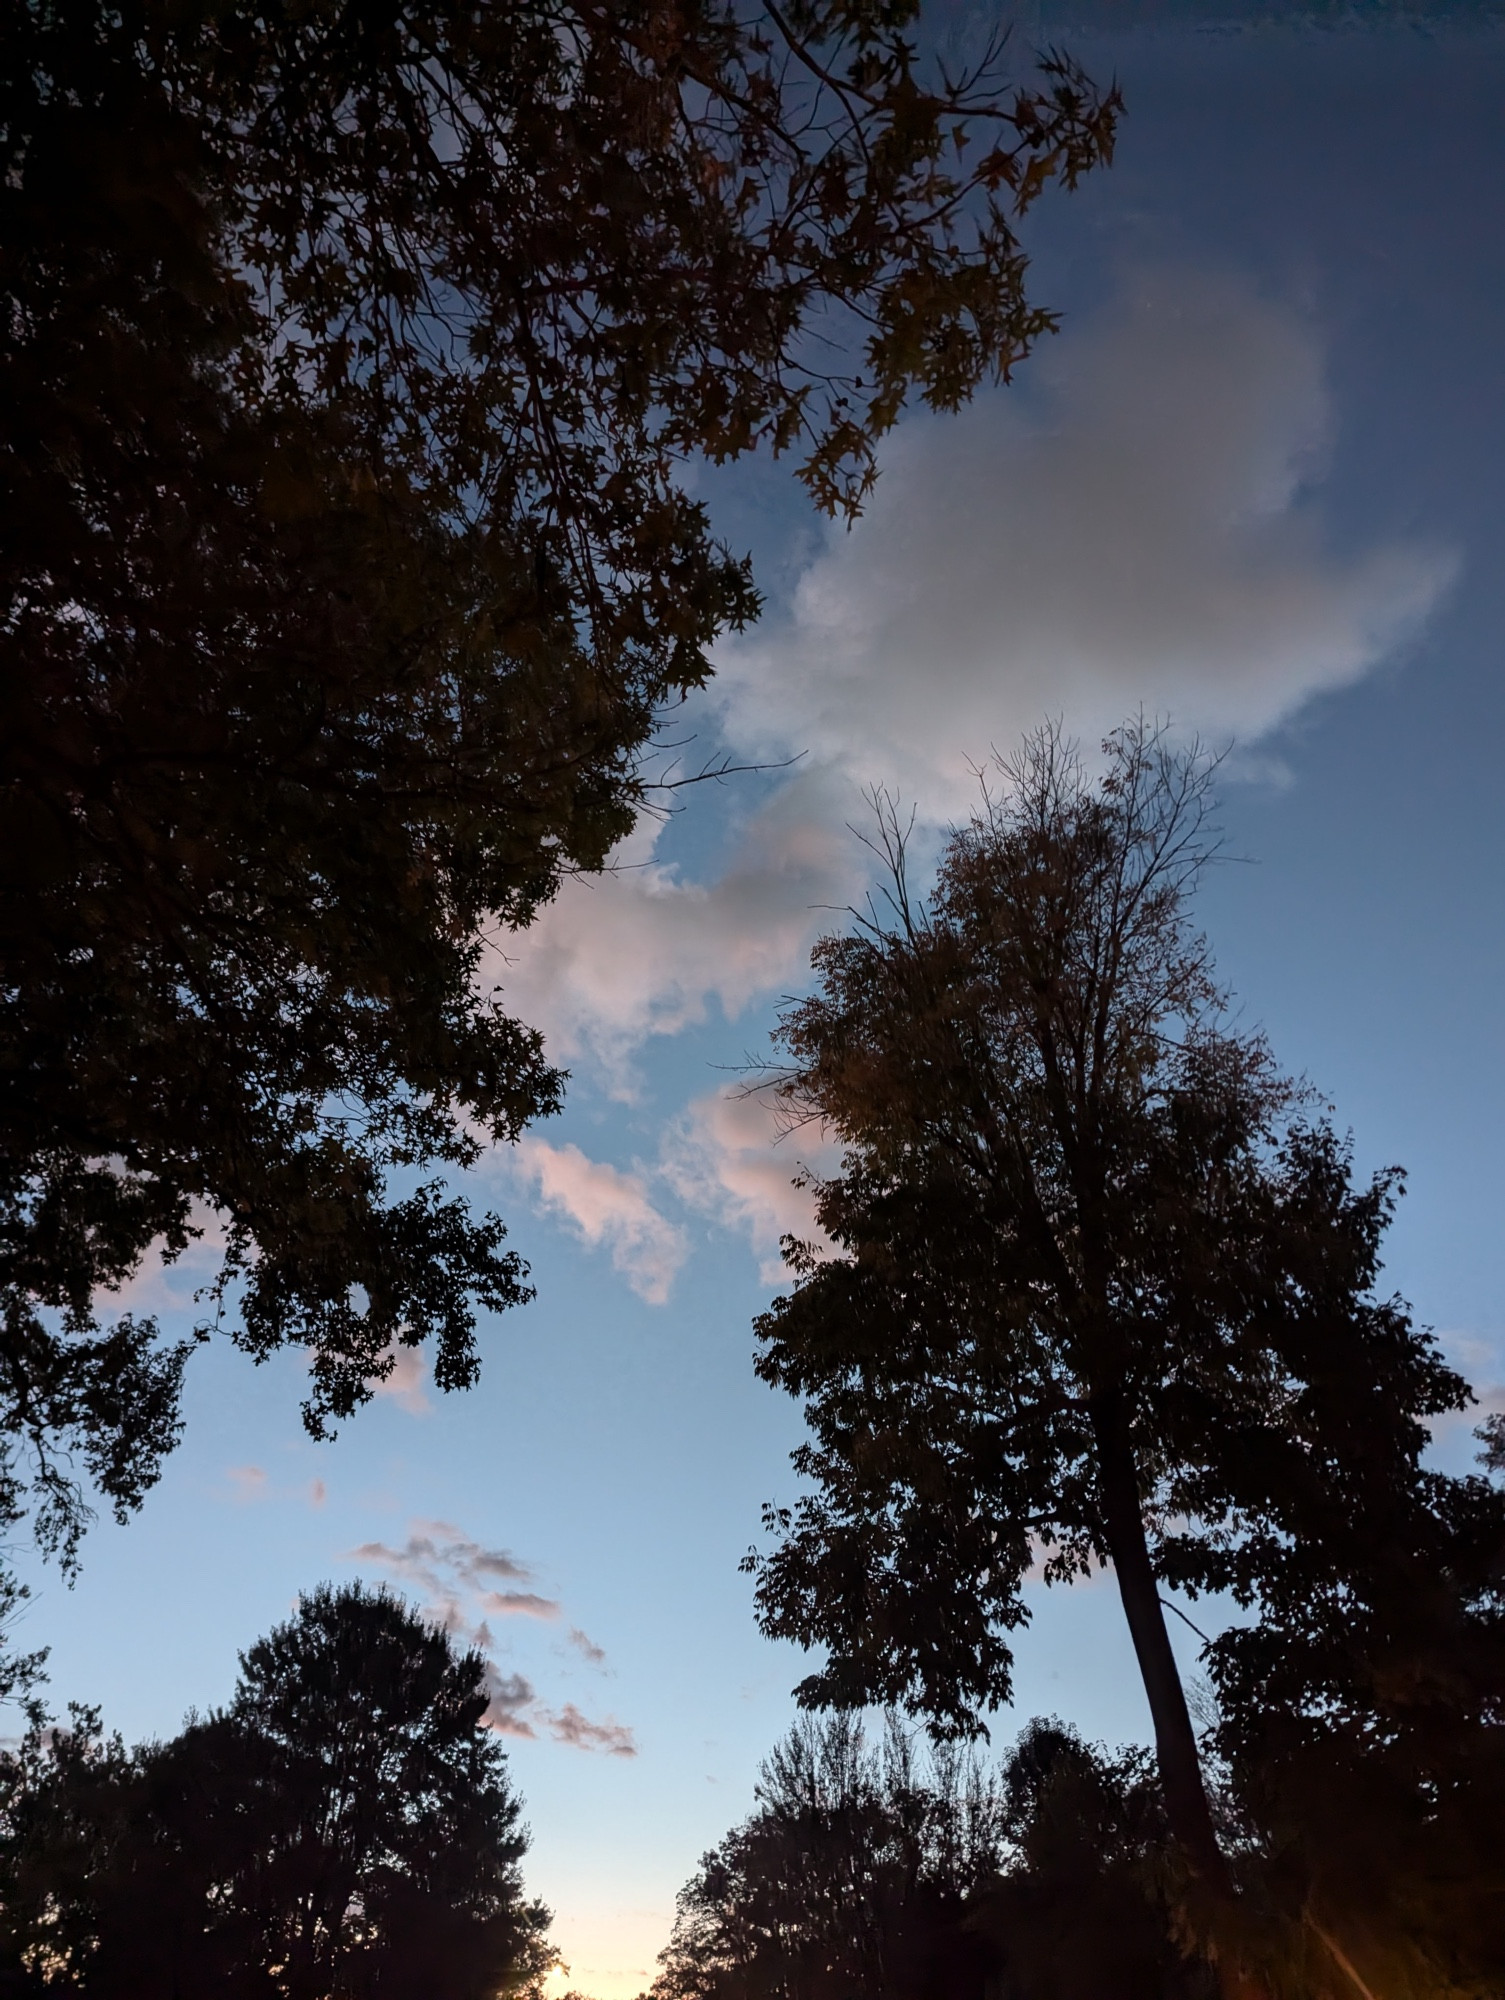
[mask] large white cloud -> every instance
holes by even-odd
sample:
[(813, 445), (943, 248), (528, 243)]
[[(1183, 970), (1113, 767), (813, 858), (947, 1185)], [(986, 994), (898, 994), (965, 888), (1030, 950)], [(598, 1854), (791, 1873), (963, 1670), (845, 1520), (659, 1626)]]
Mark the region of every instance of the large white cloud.
[[(1449, 586), (1458, 565), (1449, 550), (1411, 540), (1341, 551), (1323, 515), (1322, 485), (1336, 437), (1320, 332), (1308, 318), (1233, 277), (1164, 270), (1133, 277), (1110, 308), (1039, 351), (1026, 387), (983, 397), (956, 418), (914, 418), (893, 438), (870, 510), (854, 529), (827, 532), (781, 610), (721, 650), (715, 694), (728, 748), (739, 758), (804, 760), (743, 828), (731, 865), (705, 883), (655, 859), (651, 828), (636, 836), (619, 874), (569, 885), (500, 970), (510, 1005), (546, 1031), (551, 1052), (630, 1096), (633, 1054), (647, 1038), (703, 1020), (713, 1000), (728, 1016), (802, 982), (809, 943), (860, 893), (865, 856), (849, 830), (865, 786), (882, 785), (917, 805), (923, 832), (965, 812), (975, 793), (975, 766), (1050, 715), (1091, 741), (1141, 706), (1218, 739), (1256, 740), (1318, 693), (1350, 684), (1408, 641)], [(745, 1230), (768, 1269), (779, 1233), (809, 1215), (750, 1106), (724, 1096), (699, 1099), (669, 1131), (662, 1170), (681, 1198)], [(531, 1163), (547, 1202), (570, 1213), (590, 1241), (612, 1240), (617, 1262), (645, 1297), (665, 1298), (683, 1248), (638, 1180), (587, 1222), (598, 1185), (586, 1160), (538, 1154)]]
[(973, 764), (1051, 714), (1095, 735), (1141, 705), (1208, 732), (1257, 737), (1317, 692), (1354, 681), (1414, 631), (1454, 576), (1448, 551), (1400, 541), (1347, 556), (1331, 550), (1317, 498), (1334, 427), (1319, 335), (1307, 320), (1234, 280), (1184, 272), (1141, 276), (1098, 322), (1066, 335), (1036, 358), (1029, 401), (1010, 390), (980, 399), (957, 417), (917, 419), (895, 437), (871, 509), (850, 533), (834, 529), (797, 584), (788, 613), (726, 647), (719, 672), (729, 737), (741, 750), (772, 755), (802, 748), (865, 779), (891, 783), (940, 817), (965, 808)]

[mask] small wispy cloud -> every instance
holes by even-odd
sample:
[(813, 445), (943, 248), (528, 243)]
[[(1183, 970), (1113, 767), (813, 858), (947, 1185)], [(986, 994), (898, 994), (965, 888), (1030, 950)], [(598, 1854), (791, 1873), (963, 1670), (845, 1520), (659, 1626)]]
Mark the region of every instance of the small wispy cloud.
[(278, 1484), (264, 1468), (250, 1463), (226, 1468), (224, 1476), (235, 1504), (245, 1505), (269, 1501), (296, 1501), (318, 1510), (326, 1504), (328, 1493), (326, 1482), (322, 1478)]
[(661, 1214), (650, 1199), (643, 1176), (594, 1161), (573, 1144), (557, 1147), (528, 1135), (517, 1143), (513, 1156), (518, 1171), (531, 1182), (543, 1207), (568, 1221), (584, 1244), (609, 1249), (613, 1266), (646, 1304), (666, 1304), (676, 1277), (689, 1254), (685, 1232)]
[(507, 1550), (485, 1547), (452, 1524), (441, 1521), (417, 1521), (400, 1547), (373, 1540), (353, 1550), (349, 1559), (384, 1570), (415, 1589), (427, 1609), (449, 1632), (473, 1640), (480, 1626), (472, 1610), (504, 1616), (513, 1613), (552, 1619), (559, 1615), (559, 1603), (530, 1591), (497, 1591), (495, 1582), (526, 1584), (533, 1580), (533, 1571)]
[(248, 1504), (265, 1498), (268, 1492), (268, 1475), (264, 1469), (252, 1463), (228, 1468), (225, 1475), (238, 1502)]
[[(596, 1722), (569, 1702), (556, 1710), (541, 1699), (533, 1682), (520, 1672), (503, 1673), (496, 1661), (497, 1642), (489, 1621), (493, 1618), (521, 1618), (553, 1623), (562, 1616), (560, 1601), (528, 1588), (496, 1588), (500, 1585), (526, 1585), (535, 1581), (533, 1569), (509, 1550), (485, 1545), (450, 1522), (418, 1519), (398, 1546), (371, 1540), (350, 1551), (347, 1560), (383, 1571), (413, 1593), (429, 1616), (456, 1640), (479, 1651), (486, 1662), (487, 1726), (505, 1736), (534, 1740), (544, 1735), (572, 1747), (621, 1756), (637, 1754), (631, 1729), (610, 1717)], [(576, 1626), (569, 1627), (567, 1640), (593, 1664), (603, 1666), (607, 1655)]]
[(376, 1396), (388, 1398), (409, 1414), (421, 1416), (431, 1413), (432, 1405), (425, 1388), (428, 1372), (426, 1359), (421, 1349), (409, 1346), (398, 1346), (387, 1351), (391, 1361), (390, 1371), (373, 1385)]
[(482, 1721), (497, 1734), (535, 1741), (538, 1733), (529, 1717), (536, 1706), (536, 1692), (531, 1682), (519, 1673), (503, 1676), (488, 1661), (486, 1679), (489, 1701)]
[(557, 1601), (551, 1600), (534, 1593), (522, 1592), (487, 1592), (481, 1601), (486, 1611), (502, 1615), (521, 1615), (546, 1620), (558, 1619), (560, 1607)]
[(631, 1731), (609, 1719), (598, 1723), (587, 1718), (572, 1704), (568, 1703), (548, 1719), (549, 1730), (554, 1739), (577, 1748), (603, 1750), (609, 1754), (628, 1757), (637, 1755), (637, 1747)]
[(607, 1658), (605, 1650), (591, 1640), (586, 1633), (577, 1627), (572, 1627), (567, 1634), (568, 1642), (593, 1666), (604, 1666)]

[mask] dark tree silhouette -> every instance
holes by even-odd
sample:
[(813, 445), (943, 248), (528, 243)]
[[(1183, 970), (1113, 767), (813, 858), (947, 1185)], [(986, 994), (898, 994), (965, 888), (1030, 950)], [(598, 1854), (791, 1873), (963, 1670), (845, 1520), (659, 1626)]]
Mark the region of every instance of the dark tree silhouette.
[(1200, 2000), (1208, 1991), (1207, 1971), (1178, 1948), (1161, 1887), (1167, 1829), (1143, 1754), (1111, 1761), (1056, 1723), (1029, 1724), (1000, 1774), (945, 1745), (924, 1760), (891, 1715), (879, 1749), (870, 1747), (856, 1718), (839, 1716), (799, 1722), (763, 1767), (754, 1813), (710, 1852), (684, 1890), (652, 2000), (978, 2000), (1001, 1993), (1011, 2000)]
[(532, 1989), (553, 1959), (544, 1937), (548, 1913), (525, 1898), (518, 1869), (526, 1844), (499, 1741), (481, 1722), (488, 1699), (485, 1665), (384, 1592), (318, 1589), (291, 1619), (247, 1652), (230, 1708), (189, 1726), (174, 1741), (128, 1753), (83, 1712), (69, 1733), (35, 1727), (18, 1754), (3, 1759), (3, 1888), (9, 1959), (27, 1973), (92, 1997), (233, 1995), (291, 2000), (490, 2000), (500, 1989)]
[(0, 957), (1, 1519), (40, 1481), (45, 1533), (67, 1544), (86, 1517), (69, 1450), (129, 1509), (173, 1439), (180, 1351), (156, 1347), (147, 1321), (98, 1334), (96, 1300), (156, 1243), (176, 1255), (210, 1211), (227, 1239), (216, 1310), (257, 1358), (290, 1341), (313, 1353), (312, 1429), (348, 1414), (392, 1365), (394, 1343), (434, 1342), (440, 1387), (474, 1378), (474, 1315), (529, 1296), (496, 1218), (475, 1218), (432, 1177), (557, 1107), (562, 1079), (481, 976), (484, 937), (528, 922), (567, 871), (597, 868), (651, 794), (644, 763), (663, 712), (707, 676), (710, 639), (757, 609), (747, 566), (718, 545), (677, 469), (764, 446), (794, 452), (817, 505), (851, 511), (871, 480), (875, 444), (913, 394), (944, 410), (1016, 363), (1053, 320), (1027, 298), (1016, 221), (1043, 188), (1107, 159), (1117, 107), (1061, 60), (1013, 90), (994, 52), (964, 78), (927, 72), (907, 38), (919, 5), (837, 0), (740, 9), (715, 0), (180, 6), (168, 0), (11, 0), (0, 16)]
[(967, 1897), (997, 1872), (1003, 1827), (998, 1789), (970, 1760), (948, 1752), (926, 1770), (892, 1721), (879, 1751), (869, 1747), (859, 1720), (843, 1717), (799, 1722), (762, 1767), (755, 1813), (710, 1853), (680, 1895), (674, 1931), (653, 1990), (654, 2000), (841, 2000), (931, 1994), (938, 2000), (980, 2000), (989, 1962), (983, 1944), (963, 1928)]
[(1004, 1771), (1003, 1800), (1009, 1857), (996, 1882), (976, 1894), (969, 1915), (971, 1929), (990, 1947), (995, 1986), (1013, 2000), (1212, 2000), (1217, 1982), (1176, 1929), (1166, 1866), (1167, 1827), (1151, 1761), (1137, 1751), (1111, 1759), (1055, 1720), (1036, 1719), (1023, 1731)]
[(1470, 1399), (1401, 1303), (1373, 1292), (1396, 1175), (1354, 1187), (1346, 1149), (1277, 1071), (1261, 1039), (1233, 1031), (1187, 901), (1213, 849), (1210, 763), (1141, 722), (1113, 736), (1096, 783), (1055, 730), (1034, 737), (946, 850), (928, 907), (910, 896), (901, 825), (884, 809), (891, 902), (815, 951), (821, 990), (787, 1012), (781, 1035), (793, 1062), (778, 1086), (791, 1117), (818, 1119), (847, 1146), (840, 1173), (817, 1185), (817, 1215), (837, 1254), (788, 1245), (797, 1286), (760, 1320), (760, 1373), (803, 1399), (813, 1435), (794, 1460), (814, 1489), (794, 1510), (769, 1515), (780, 1545), (752, 1559), (764, 1629), (828, 1651), (799, 1694), (812, 1705), (902, 1702), (955, 1732), (1010, 1695), (1011, 1636), (1028, 1618), (1020, 1587), (1039, 1554), (1050, 1582), (1112, 1564), (1153, 1718), (1158, 1768), (1194, 1921), (1221, 1939), (1228, 1981), (1254, 1948), (1209, 1808), (1198, 1746), (1166, 1630), (1161, 1588), (1228, 1593), (1252, 1617), (1206, 1649), (1230, 1749), (1286, 1722), (1321, 1740), (1338, 1703), (1355, 1733), (1426, 1686), (1446, 1706), (1437, 1668), (1449, 1644), (1464, 1647), (1487, 1734), (1500, 1732), (1477, 1694), (1499, 1662), (1502, 1497), (1480, 1480), (1451, 1480), (1422, 1468), (1429, 1421)]

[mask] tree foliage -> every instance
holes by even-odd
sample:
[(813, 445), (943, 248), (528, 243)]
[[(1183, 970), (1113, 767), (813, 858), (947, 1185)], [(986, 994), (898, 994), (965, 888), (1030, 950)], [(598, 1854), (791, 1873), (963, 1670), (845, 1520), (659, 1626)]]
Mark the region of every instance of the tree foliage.
[(557, 1106), (562, 1079), (484, 981), (485, 936), (527, 922), (568, 870), (598, 868), (647, 797), (643, 758), (664, 709), (706, 678), (709, 641), (757, 609), (747, 566), (719, 545), (679, 469), (765, 446), (794, 453), (817, 505), (850, 513), (872, 481), (875, 444), (913, 394), (944, 410), (1014, 365), (1053, 320), (1027, 298), (1016, 222), (1040, 192), (1108, 158), (1118, 103), (1056, 57), (1015, 89), (992, 52), (955, 77), (921, 61), (909, 36), (918, 4), (807, 0), (786, 9), (686, 0), (183, 6), (160, 0), (9, 0), (0, 17), (0, 646), (0, 1255), (8, 1512), (34, 1473), (64, 1542), (84, 1517), (48, 1440), (72, 1440), (112, 1501), (129, 1508), (170, 1442), (181, 1353), (154, 1348), (146, 1322), (100, 1337), (94, 1303), (156, 1244), (171, 1257), (211, 1218), (226, 1244), (215, 1309), (256, 1358), (294, 1341), (314, 1355), (308, 1423), (318, 1433), (369, 1395), (400, 1345), (433, 1339), (441, 1387), (474, 1377), (474, 1315), (529, 1296), (496, 1218), (475, 1218), (432, 1177)]
[(544, 1939), (548, 1912), (525, 1899), (518, 1868), (526, 1843), (499, 1742), (481, 1723), (488, 1698), (484, 1665), (385, 1594), (356, 1588), (316, 1590), (291, 1619), (244, 1655), (239, 1686), (227, 1710), (189, 1723), (178, 1739), (129, 1752), (82, 1710), (68, 1732), (35, 1726), (19, 1750), (0, 1761), (0, 1855), (6, 1955), (41, 1990), (105, 1996), (225, 1994), (255, 2000), (357, 2000), (380, 1994), (423, 2000), (481, 2000), (536, 1983), (553, 1959)]
[(801, 1720), (763, 1766), (754, 1813), (711, 1851), (680, 1895), (674, 1932), (652, 2000), (974, 2000), (1001, 1991), (1019, 2000), (1194, 2000), (1206, 1990), (1206, 1970), (1178, 1949), (1157, 1877), (1167, 1837), (1154, 1783), (1141, 1755), (1111, 1760), (1059, 1725), (1036, 1720), (1024, 1732), (1002, 1771), (988, 1771), (974, 1755), (943, 1745), (925, 1760), (891, 1714), (878, 1748), (851, 1715)]
[[(1207, 1801), (1202, 1764), (1165, 1626), (1161, 1589), (1224, 1594), (1239, 1615), (1204, 1655), (1224, 1713), (1218, 1741), (1250, 1803), (1278, 1768), (1345, 1766), (1357, 1790), (1389, 1788), (1390, 1884), (1370, 1878), (1365, 1909), (1405, 1927), (1401, 1878), (1449, 1854), (1455, 1882), (1487, 1880), (1488, 1814), (1498, 1807), (1505, 1498), (1484, 1480), (1447, 1478), (1423, 1464), (1431, 1420), (1465, 1406), (1470, 1393), (1400, 1303), (1375, 1291), (1396, 1174), (1355, 1185), (1347, 1146), (1279, 1072), (1260, 1037), (1233, 1029), (1187, 900), (1215, 846), (1208, 762), (1140, 722), (1112, 737), (1097, 781), (1054, 730), (1034, 737), (946, 849), (928, 905), (910, 895), (901, 826), (887, 813), (890, 903), (816, 949), (819, 990), (786, 1014), (781, 1092), (791, 1115), (819, 1119), (846, 1144), (840, 1172), (816, 1186), (818, 1219), (834, 1250), (788, 1245), (797, 1286), (760, 1320), (760, 1373), (803, 1399), (812, 1435), (794, 1459), (811, 1489), (794, 1509), (769, 1514), (779, 1544), (754, 1559), (764, 1629), (827, 1651), (800, 1698), (839, 1707), (901, 1700), (948, 1732), (976, 1729), (981, 1709), (1010, 1699), (1013, 1636), (1029, 1619), (1022, 1584), (1039, 1558), (1053, 1583), (1112, 1565), (1154, 1720), (1159, 1771), (1192, 1913), (1237, 1952), (1255, 1949)], [(1282, 1834), (1260, 1808), (1295, 1909), (1330, 1891), (1346, 1922), (1360, 1896), (1365, 1831), (1302, 1818), (1291, 1783)]]
[(653, 1990), (654, 2000), (845, 2000), (846, 1995), (894, 1996), (922, 1991), (980, 1993), (986, 1965), (979, 1943), (963, 1931), (967, 1895), (995, 1872), (1002, 1833), (998, 1790), (976, 1766), (951, 1753), (926, 1772), (901, 1731), (891, 1722), (879, 1751), (869, 1746), (860, 1721), (846, 1717), (798, 1723), (762, 1767), (755, 1813), (709, 1853), (679, 1896), (674, 1932)]

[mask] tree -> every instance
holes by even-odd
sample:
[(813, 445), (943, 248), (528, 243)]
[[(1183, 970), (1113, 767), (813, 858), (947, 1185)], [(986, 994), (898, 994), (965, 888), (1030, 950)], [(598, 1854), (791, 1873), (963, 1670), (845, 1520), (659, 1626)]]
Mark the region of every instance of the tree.
[[(798, 1693), (807, 1704), (906, 1703), (944, 1731), (969, 1731), (1010, 1693), (1011, 1637), (1029, 1618), (1021, 1584), (1038, 1559), (1050, 1583), (1112, 1565), (1153, 1719), (1157, 1765), (1192, 1918), (1233, 1963), (1256, 1948), (1209, 1806), (1198, 1744), (1166, 1629), (1161, 1588), (1227, 1593), (1250, 1618), (1211, 1642), (1204, 1657), (1224, 1708), (1224, 1749), (1288, 1726), (1319, 1742), (1340, 1711), (1358, 1742), (1383, 1712), (1392, 1731), (1425, 1689), (1434, 1728), (1446, 1709), (1438, 1661), (1461, 1647), (1480, 1732), (1498, 1750), (1500, 1647), (1503, 1497), (1481, 1480), (1451, 1480), (1422, 1467), (1429, 1421), (1470, 1399), (1401, 1302), (1373, 1291), (1398, 1175), (1355, 1186), (1347, 1148), (1278, 1070), (1261, 1038), (1232, 1029), (1188, 900), (1214, 849), (1210, 762), (1140, 721), (1110, 738), (1098, 782), (1055, 729), (1032, 738), (946, 849), (928, 907), (911, 896), (901, 824), (883, 812), (890, 902), (815, 951), (820, 990), (788, 1011), (780, 1034), (792, 1060), (777, 1085), (791, 1117), (818, 1119), (846, 1144), (840, 1172), (816, 1186), (818, 1219), (835, 1252), (789, 1243), (795, 1288), (759, 1321), (761, 1375), (803, 1398), (813, 1437), (794, 1456), (812, 1489), (793, 1510), (769, 1511), (780, 1544), (753, 1558), (764, 1630), (827, 1651)], [(1314, 1882), (1310, 1847), (1286, 1882), (1297, 1909)]]
[(719, 546), (679, 470), (765, 446), (794, 452), (816, 504), (850, 514), (872, 481), (875, 445), (913, 394), (944, 410), (1012, 367), (1054, 320), (1026, 297), (1016, 222), (1041, 191), (1108, 158), (1119, 101), (1052, 56), (1031, 88), (1008, 89), (995, 47), (965, 76), (926, 67), (908, 38), (919, 1), (819, 0), (744, 9), (715, 0), (179, 6), (164, 0), (10, 0), (0, 17), (0, 592), (0, 1291), (1, 1515), (15, 1522), (38, 1484), (52, 1540), (71, 1548), (88, 1512), (65, 1467), (75, 1449), (118, 1509), (133, 1506), (174, 1438), (182, 1358), (142, 1320), (101, 1335), (95, 1307), (156, 1246), (170, 1258), (212, 1222), (226, 1244), (209, 1316), (258, 1359), (291, 1342), (312, 1354), (311, 1430), (348, 1415), (392, 1366), (395, 1346), (433, 1340), (440, 1387), (474, 1379), (474, 1316), (529, 1297), (521, 1261), (435, 1177), (557, 1107), (563, 1079), (480, 979), (485, 938), (527, 923), (567, 871), (597, 869), (653, 793), (645, 762), (663, 714), (708, 674), (707, 645), (758, 606), (746, 565)]
[(924, 1770), (892, 1717), (876, 1752), (856, 1718), (799, 1721), (762, 1767), (754, 1813), (707, 1855), (679, 1897), (674, 1929), (652, 2000), (849, 2000), (849, 1996), (945, 1996), (945, 2000), (981, 2000), (990, 1958), (981, 1941), (964, 1927), (968, 1897), (999, 1868), (1002, 1818), (998, 1786), (974, 1764), (950, 1751)]
[(1142, 1752), (1109, 1757), (1058, 1721), (1036, 1718), (1021, 1733), (1004, 1773), (1003, 1804), (1010, 1854), (998, 1878), (975, 1898), (969, 1922), (994, 1955), (996, 1984), (1013, 2000), (1209, 2000), (1214, 1987), (1207, 1966), (1187, 1950), (1167, 1894), (1167, 1830), (1158, 1786)]
[(925, 1760), (891, 1713), (876, 1750), (850, 1715), (801, 1720), (763, 1766), (754, 1813), (707, 1855), (682, 1893), (652, 2000), (978, 2000), (1001, 1991), (1012, 2000), (1204, 2000), (1207, 1971), (1178, 1948), (1161, 1883), (1166, 1835), (1158, 1794), (1142, 1752), (1112, 1760), (1056, 1722), (1029, 1723), (1001, 1771), (989, 1771), (972, 1755), (941, 1745)]
[(70, 1733), (34, 1728), (19, 1754), (4, 1759), (3, 1868), (10, 1955), (25, 1967), (92, 1997), (221, 1993), (251, 2000), (358, 2000), (380, 1994), (423, 2000), (488, 2000), (502, 1989), (532, 1988), (552, 1961), (544, 1909), (525, 1900), (518, 1868), (526, 1843), (498, 1739), (485, 1728), (486, 1666), (384, 1592), (323, 1587), (243, 1658), (241, 1680), (228, 1710), (190, 1723), (174, 1741), (129, 1752), (81, 1711)]

